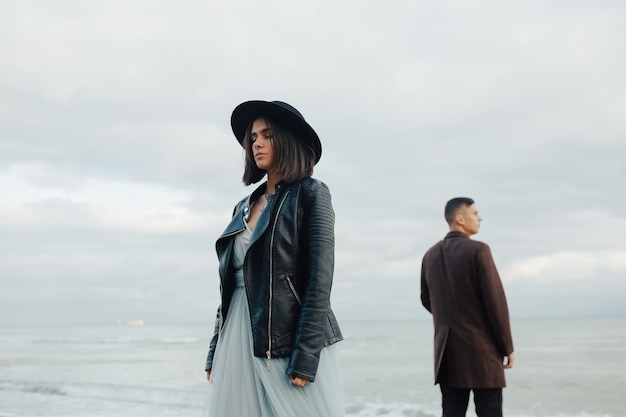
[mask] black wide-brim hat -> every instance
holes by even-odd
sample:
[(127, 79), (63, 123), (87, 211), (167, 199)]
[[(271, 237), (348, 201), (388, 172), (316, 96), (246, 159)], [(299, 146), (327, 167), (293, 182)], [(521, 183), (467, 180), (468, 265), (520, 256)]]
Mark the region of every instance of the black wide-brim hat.
[(242, 103), (233, 110), (231, 117), (231, 127), (237, 139), (242, 146), (245, 135), (250, 123), (260, 117), (266, 117), (271, 120), (279, 123), (292, 130), (300, 140), (304, 141), (313, 149), (316, 163), (320, 160), (322, 151), (321, 143), (317, 134), (314, 130), (305, 120), (301, 113), (292, 106), (284, 102), (278, 101), (269, 101), (254, 100)]

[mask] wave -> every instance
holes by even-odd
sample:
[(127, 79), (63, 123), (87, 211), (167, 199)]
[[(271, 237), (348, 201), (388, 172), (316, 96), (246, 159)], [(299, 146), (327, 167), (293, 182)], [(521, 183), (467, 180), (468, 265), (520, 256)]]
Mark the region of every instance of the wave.
[(42, 394), (46, 395), (74, 397), (78, 398), (136, 402), (163, 405), (202, 406), (206, 397), (204, 393), (196, 391), (169, 390), (158, 388), (146, 388), (116, 385), (78, 384), (43, 382), (0, 381), (0, 390)]
[[(362, 404), (354, 404), (347, 407), (347, 416), (352, 417), (437, 417), (441, 415), (441, 408), (437, 406), (433, 406), (405, 403), (366, 402)], [(601, 414), (582, 412), (573, 414), (561, 413), (544, 415), (540, 414), (541, 417), (614, 417), (610, 415), (602, 413)], [(505, 409), (504, 414), (510, 417), (538, 417), (538, 415), (521, 412), (512, 412)], [(472, 409), (473, 405), (470, 401), (467, 414), (468, 417), (477, 417)]]
[(107, 338), (98, 338), (67, 336), (50, 336), (46, 337), (36, 337), (32, 339), (33, 342), (40, 343), (71, 344), (96, 345), (110, 345), (147, 344), (177, 344), (184, 345), (200, 343), (204, 341), (204, 339), (197, 337), (148, 337), (126, 336)]
[[(84, 400), (102, 400), (114, 402), (124, 402), (145, 403), (151, 406), (166, 406), (187, 411), (191, 408), (201, 410), (206, 403), (207, 393), (195, 391), (180, 391), (151, 388), (86, 384), (71, 384), (47, 382), (39, 382), (35, 383), (16, 381), (0, 381), (0, 391), (13, 391), (52, 396), (50, 397), (64, 396)], [(364, 398), (360, 398), (348, 405), (347, 410), (347, 417), (435, 417), (441, 415), (441, 410), (437, 404), (414, 404), (402, 402), (392, 403), (387, 403), (383, 401), (369, 401)], [(540, 414), (543, 417), (613, 417), (608, 414), (601, 414), (581, 412), (573, 413)], [(510, 417), (538, 417), (538, 415), (521, 412), (513, 412), (505, 410), (505, 414)], [(0, 411), (0, 417), (15, 417), (4, 411)], [(474, 416), (471, 403), (468, 412), (468, 417)]]
[(441, 415), (440, 409), (434, 409), (431, 407), (415, 404), (401, 403), (364, 402), (360, 404), (354, 404), (347, 407), (347, 415), (351, 417), (431, 417)]

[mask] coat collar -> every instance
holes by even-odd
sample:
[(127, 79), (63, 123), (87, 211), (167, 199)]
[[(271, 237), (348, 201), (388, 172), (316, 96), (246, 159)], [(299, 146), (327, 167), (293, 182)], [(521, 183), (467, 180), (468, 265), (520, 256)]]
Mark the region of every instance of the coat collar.
[(459, 231), (450, 231), (445, 237), (445, 239), (458, 238), (464, 238), (469, 239), (469, 235)]

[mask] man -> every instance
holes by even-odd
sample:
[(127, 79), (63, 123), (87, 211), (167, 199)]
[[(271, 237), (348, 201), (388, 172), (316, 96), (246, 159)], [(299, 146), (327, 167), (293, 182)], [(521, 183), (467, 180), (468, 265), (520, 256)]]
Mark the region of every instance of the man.
[(506, 386), (504, 368), (513, 368), (514, 356), (507, 304), (502, 284), (488, 245), (468, 238), (479, 231), (481, 219), (472, 198), (452, 198), (446, 205), (444, 214), (450, 230), (444, 239), (428, 250), (423, 259), (421, 274), (421, 301), (425, 308), (432, 313), (434, 324), (435, 384), (439, 383), (442, 394), (443, 417), (465, 416), (469, 400), (469, 393), (473, 391), (477, 416), (482, 417), (502, 417), (502, 388)]

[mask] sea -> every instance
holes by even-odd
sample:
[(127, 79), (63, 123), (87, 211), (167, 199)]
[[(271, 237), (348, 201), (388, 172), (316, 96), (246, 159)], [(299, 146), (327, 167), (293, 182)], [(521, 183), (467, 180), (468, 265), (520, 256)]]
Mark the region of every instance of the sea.
[[(204, 364), (212, 326), (199, 324), (168, 325), (147, 323), (105, 325), (0, 327), (0, 417), (204, 417), (213, 386), (205, 379)], [(512, 321), (515, 349), (515, 367), (507, 372), (507, 386), (504, 390), (504, 414), (511, 417), (626, 417), (626, 317), (614, 318), (580, 318), (518, 319)], [(432, 321), (428, 320), (406, 320), (402, 321), (345, 321), (341, 323), (345, 339), (339, 346), (347, 416), (370, 417), (425, 417), (441, 415), (440, 387), (433, 385)], [(467, 416), (476, 416), (471, 401)]]

